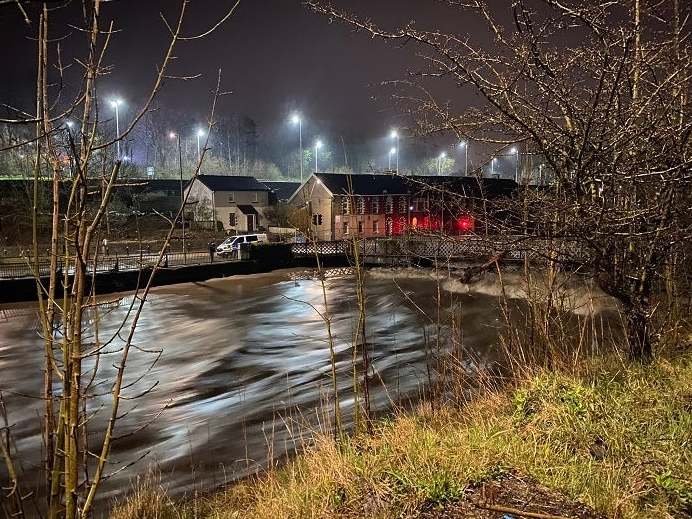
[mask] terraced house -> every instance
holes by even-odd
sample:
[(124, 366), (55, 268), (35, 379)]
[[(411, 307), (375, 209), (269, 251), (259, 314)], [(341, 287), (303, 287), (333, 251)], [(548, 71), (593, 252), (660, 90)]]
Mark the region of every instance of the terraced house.
[(468, 234), (479, 230), (486, 220), (480, 216), (488, 212), (488, 201), (512, 196), (517, 186), (515, 182), (510, 180), (468, 177), (438, 176), (401, 176), (391, 175), (314, 173), (289, 200), (289, 204), (308, 212), (311, 226), (318, 240), (338, 240), (347, 238), (355, 234), (362, 237), (383, 237), (400, 235), (409, 231), (443, 232), (452, 235)]

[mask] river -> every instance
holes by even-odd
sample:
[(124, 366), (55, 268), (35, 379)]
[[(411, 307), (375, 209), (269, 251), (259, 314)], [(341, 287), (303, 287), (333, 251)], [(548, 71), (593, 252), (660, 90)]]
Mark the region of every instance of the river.
[[(171, 493), (179, 495), (194, 488), (205, 490), (256, 471), (259, 467), (294, 451), (307, 427), (325, 429), (325, 402), (331, 397), (330, 358), (325, 324), (316, 310), (324, 311), (321, 282), (292, 269), (265, 274), (242, 276), (152, 289), (140, 320), (126, 371), (127, 395), (141, 397), (125, 401), (116, 433), (124, 437), (114, 444), (109, 471), (115, 473), (103, 484), (100, 508), (132, 487), (133, 478), (154, 468)], [(394, 276), (394, 271), (380, 270), (367, 274), (367, 338), (376, 375), (371, 378), (372, 409), (381, 411), (418, 398), (427, 380), (425, 344), (435, 342), (437, 282), (429, 273), (410, 272)], [(31, 395), (41, 395), (43, 358), (38, 322), (33, 305), (0, 306), (0, 388), (6, 402), (11, 429), (25, 475), (37, 474), (41, 456), (39, 420), (43, 404)], [(441, 286), (442, 323), (452, 305), (463, 317), (464, 349), (480, 363), (492, 361), (501, 321), (496, 290), (491, 285), (460, 286), (448, 281)], [(117, 337), (100, 356), (88, 410), (91, 449), (96, 450), (111, 406), (108, 392), (122, 343), (116, 334), (123, 321), (127, 321), (132, 295), (104, 297), (103, 305), (92, 311), (86, 335), (93, 340), (97, 328), (100, 339)], [(353, 276), (338, 276), (325, 280), (338, 361), (339, 387), (344, 416), (352, 416), (351, 346), (358, 313)], [(84, 380), (91, 377), (95, 358), (85, 361)], [(0, 468), (0, 479), (6, 479), (4, 468)]]

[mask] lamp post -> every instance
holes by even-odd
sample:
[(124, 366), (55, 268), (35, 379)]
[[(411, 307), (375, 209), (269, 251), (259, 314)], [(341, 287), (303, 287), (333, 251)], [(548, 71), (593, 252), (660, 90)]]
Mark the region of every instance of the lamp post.
[[(197, 146), (198, 158), (198, 162), (201, 162), (201, 154), (200, 139), (205, 135), (205, 131), (204, 130), (200, 128), (198, 130), (196, 134), (197, 138)], [(200, 167), (201, 169), (201, 164)]]
[(399, 156), (400, 142), (400, 138), (399, 134), (397, 130), (392, 130), (391, 134), (391, 138), (395, 141), (395, 148), (394, 148), (396, 156), (396, 162), (395, 160), (396, 168), (396, 172), (398, 176), (399, 172)]
[(315, 149), (315, 170), (316, 174), (319, 170), (318, 169), (318, 150), (323, 146), (322, 141), (318, 139), (315, 143), (314, 147)]
[(442, 160), (446, 158), (446, 152), (442, 152), (438, 157), (438, 176), (441, 176), (441, 168)]
[(494, 168), (497, 158), (495, 157), (494, 156), (491, 160), (491, 176), (494, 176), (495, 170), (494, 172)]
[(519, 151), (517, 147), (512, 147), (510, 150), (510, 154), (514, 155), (515, 159), (515, 182), (518, 182), (518, 175), (519, 155)]
[(465, 141), (461, 141), (459, 144), (460, 147), (464, 149), (465, 159), (465, 165), (464, 176), (468, 176), (468, 143)]
[(117, 154), (117, 158), (119, 161), (121, 157), (120, 144), (119, 117), (119, 106), (124, 102), (120, 99), (111, 100), (111, 106), (115, 109), (116, 129), (116, 138)]
[(180, 133), (170, 132), (169, 137), (171, 140), (176, 139), (177, 143), (179, 164), (180, 192), (182, 212), (181, 210), (182, 236), (182, 246), (184, 258), (184, 262), (186, 265), (186, 245), (185, 226), (184, 199), (183, 180), (182, 157), (182, 148), (181, 146)]
[(392, 147), (389, 152), (388, 157), (388, 171), (391, 171), (391, 162), (392, 156), (396, 154), (397, 151), (396, 148)]
[(300, 179), (301, 185), (303, 182), (303, 156), (302, 133), (302, 117), (298, 114), (294, 114), (291, 119), (292, 123), (298, 125), (299, 131), (299, 144), (300, 156), (299, 160), (300, 164)]

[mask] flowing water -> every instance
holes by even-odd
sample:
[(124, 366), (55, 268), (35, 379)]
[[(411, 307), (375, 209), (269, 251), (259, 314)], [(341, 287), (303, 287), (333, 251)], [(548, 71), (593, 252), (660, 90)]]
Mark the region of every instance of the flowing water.
[[(101, 506), (131, 487), (133, 477), (155, 467), (167, 489), (177, 496), (193, 488), (207, 489), (254, 472), (267, 461), (294, 452), (306, 427), (326, 428), (325, 403), (332, 397), (330, 355), (325, 324), (317, 311), (324, 312), (321, 282), (292, 270), (153, 289), (140, 320), (126, 370), (127, 396), (137, 398), (125, 401), (115, 434), (123, 437), (114, 444), (109, 471), (114, 474), (102, 485)], [(383, 411), (419, 396), (427, 380), (425, 345), (435, 342), (438, 283), (429, 274), (395, 275), (383, 269), (367, 274), (367, 338), (375, 374), (371, 379), (372, 409)], [(40, 419), (42, 403), (31, 396), (41, 395), (43, 354), (35, 308), (29, 304), (0, 307), (0, 388), (6, 401), (11, 430), (25, 474), (38, 476), (41, 456)], [(88, 413), (91, 449), (96, 451), (109, 413), (110, 399), (108, 392), (120, 355), (122, 323), (127, 320), (132, 297), (128, 295), (111, 297), (91, 313), (86, 333), (93, 342), (97, 332), (100, 343), (114, 337), (99, 357)], [(453, 303), (463, 316), (463, 346), (481, 362), (492, 361), (500, 323), (497, 291), (486, 285), (460, 287), (446, 281), (441, 288), (443, 310)], [(353, 415), (351, 349), (358, 313), (353, 276), (326, 279), (328, 301), (338, 363), (339, 389), (345, 418)], [(91, 378), (96, 357), (86, 361), (84, 380)], [(1, 467), (0, 480), (4, 485), (7, 475)]]

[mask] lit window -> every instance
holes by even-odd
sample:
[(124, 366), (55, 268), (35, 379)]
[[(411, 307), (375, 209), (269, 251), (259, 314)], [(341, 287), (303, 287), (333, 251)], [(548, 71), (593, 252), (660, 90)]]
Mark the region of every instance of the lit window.
[(379, 222), (378, 220), (374, 220), (372, 223), (372, 232), (375, 234), (379, 234), (380, 230), (379, 229)]
[(344, 235), (348, 235), (349, 233), (349, 226), (348, 222), (343, 222), (342, 227), (343, 233)]

